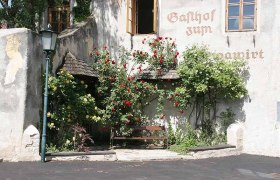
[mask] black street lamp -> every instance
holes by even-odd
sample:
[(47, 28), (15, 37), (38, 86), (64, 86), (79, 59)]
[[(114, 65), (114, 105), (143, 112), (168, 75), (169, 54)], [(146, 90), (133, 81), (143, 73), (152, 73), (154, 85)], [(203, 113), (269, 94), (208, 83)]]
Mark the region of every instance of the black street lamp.
[(42, 131), (41, 150), (41, 161), (44, 162), (45, 162), (46, 144), (46, 132), (47, 120), (48, 92), (48, 85), (49, 63), (52, 52), (55, 50), (56, 41), (57, 37), (58, 34), (53, 31), (49, 30), (44, 30), (40, 32), (42, 40), (43, 51), (46, 52), (46, 56), (45, 61), (46, 61), (45, 72), (45, 78), (44, 97), (44, 101), (43, 118)]

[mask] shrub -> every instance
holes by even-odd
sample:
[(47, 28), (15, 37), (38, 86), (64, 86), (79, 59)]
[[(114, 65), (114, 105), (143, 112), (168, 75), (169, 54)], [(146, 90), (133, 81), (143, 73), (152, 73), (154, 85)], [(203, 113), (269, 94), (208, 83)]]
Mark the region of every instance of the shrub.
[(101, 121), (101, 116), (99, 108), (95, 105), (95, 98), (93, 98), (91, 94), (86, 93), (87, 84), (74, 78), (71, 74), (64, 70), (61, 70), (56, 78), (55, 76), (49, 76), (49, 112), (47, 113), (48, 121), (48, 127), (49, 131), (48, 144), (54, 146), (58, 148), (66, 147), (70, 150), (74, 148), (73, 139), (74, 135), (74, 131), (71, 127), (78, 123), (82, 126), (84, 122), (92, 122)]

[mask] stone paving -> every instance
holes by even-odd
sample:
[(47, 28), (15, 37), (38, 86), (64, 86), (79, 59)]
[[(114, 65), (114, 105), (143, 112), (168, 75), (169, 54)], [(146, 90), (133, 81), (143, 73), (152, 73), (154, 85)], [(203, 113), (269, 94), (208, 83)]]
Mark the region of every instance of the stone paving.
[[(241, 153), (242, 152), (234, 148), (227, 148), (229, 149), (212, 150), (196, 152), (196, 153), (192, 152), (187, 154), (188, 155), (181, 155), (175, 152), (170, 151), (166, 149), (116, 149), (108, 151), (107, 150), (108, 154), (106, 154), (106, 151), (91, 151), (94, 153), (91, 155), (88, 154), (84, 155), (61, 156), (56, 156), (48, 157), (47, 160), (54, 161), (70, 161), (75, 160), (98, 161), (140, 161), (163, 160), (169, 160), (192, 159), (201, 159), (218, 157), (233, 156), (240, 155)], [(103, 154), (97, 153), (99, 152), (103, 152)]]

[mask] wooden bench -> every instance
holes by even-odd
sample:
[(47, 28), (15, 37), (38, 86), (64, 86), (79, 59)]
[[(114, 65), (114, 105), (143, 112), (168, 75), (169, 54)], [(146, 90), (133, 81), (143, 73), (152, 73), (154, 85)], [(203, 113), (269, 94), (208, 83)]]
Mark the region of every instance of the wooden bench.
[[(116, 129), (114, 128), (111, 129), (110, 146), (112, 149), (114, 141), (115, 140), (162, 140), (164, 143), (164, 145), (167, 149), (168, 145), (168, 135), (165, 126), (136, 126), (131, 128), (134, 130), (132, 136), (118, 136), (116, 133)], [(159, 133), (161, 134), (158, 134)]]

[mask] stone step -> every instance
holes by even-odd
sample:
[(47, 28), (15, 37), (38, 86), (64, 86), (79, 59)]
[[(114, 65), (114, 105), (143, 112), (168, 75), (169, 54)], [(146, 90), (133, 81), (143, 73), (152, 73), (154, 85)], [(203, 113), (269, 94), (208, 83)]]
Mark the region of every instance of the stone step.
[(113, 151), (90, 151), (88, 152), (66, 152), (50, 153), (46, 153), (46, 160), (49, 161), (68, 161), (77, 160), (96, 161), (116, 161), (117, 159), (116, 153)]
[(189, 148), (188, 151), (193, 152), (203, 151), (214, 150), (224, 149), (231, 148), (236, 148), (236, 146), (225, 144), (220, 144), (222, 145), (207, 146), (197, 147)]

